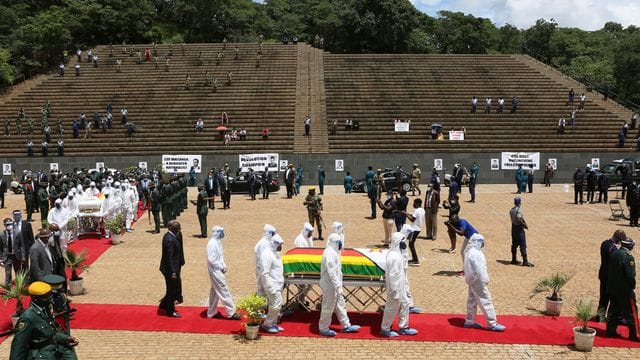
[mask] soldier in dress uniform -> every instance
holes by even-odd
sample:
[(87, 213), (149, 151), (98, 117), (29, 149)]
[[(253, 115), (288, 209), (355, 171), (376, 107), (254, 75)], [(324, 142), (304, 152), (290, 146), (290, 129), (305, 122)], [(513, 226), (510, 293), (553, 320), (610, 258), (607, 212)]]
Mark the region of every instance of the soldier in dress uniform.
[(21, 315), (16, 325), (15, 335), (11, 345), (10, 359), (58, 359), (73, 360), (77, 359), (74, 348), (79, 343), (76, 339), (65, 333), (55, 321), (51, 310), (52, 288), (47, 283), (40, 281), (35, 281), (28, 287), (28, 291), (31, 296), (31, 302), (29, 306)]
[(610, 304), (607, 316), (606, 336), (611, 337), (617, 337), (616, 329), (619, 324), (623, 318), (629, 330), (629, 339), (635, 341), (639, 341), (638, 334), (638, 310), (636, 302), (635, 290), (636, 284), (635, 274), (636, 274), (634, 257), (630, 253), (635, 245), (635, 241), (629, 238), (625, 238), (621, 243), (621, 247), (612, 253), (609, 263), (607, 283), (607, 292), (610, 297)]
[(38, 205), (40, 212), (42, 225), (44, 228), (44, 222), (47, 221), (48, 216), (49, 204), (49, 195), (46, 189), (49, 183), (45, 182), (39, 182), (39, 188), (37, 191), (37, 197)]
[(151, 193), (151, 211), (153, 215), (155, 228), (151, 233), (155, 234), (160, 233), (160, 218), (161, 202), (162, 200), (160, 190), (156, 187), (155, 183), (151, 182), (149, 186)]
[(200, 238), (206, 238), (208, 229), (207, 225), (208, 205), (207, 201), (208, 199), (208, 194), (203, 185), (198, 185), (198, 192), (197, 201), (191, 200), (192, 204), (196, 205), (196, 211), (200, 227)]
[(51, 302), (53, 314), (57, 321), (62, 327), (66, 334), (70, 335), (70, 314), (75, 311), (70, 308), (70, 301), (66, 294), (64, 287), (66, 280), (63, 276), (53, 274), (44, 276), (43, 281), (52, 287), (52, 298)]

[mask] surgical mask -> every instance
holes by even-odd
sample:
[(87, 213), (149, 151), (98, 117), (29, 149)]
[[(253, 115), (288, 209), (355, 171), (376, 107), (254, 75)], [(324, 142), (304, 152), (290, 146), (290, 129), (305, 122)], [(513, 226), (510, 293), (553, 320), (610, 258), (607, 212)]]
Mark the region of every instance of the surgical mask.
[(6, 230), (9, 232), (13, 231), (13, 225), (6, 225)]
[(95, 185), (94, 185), (89, 186), (93, 189), (94, 187), (95, 189)]
[(277, 252), (281, 252), (282, 248), (282, 247), (281, 243), (276, 249)]
[(61, 208), (61, 204), (57, 203), (56, 202), (55, 207), (56, 209), (60, 209)]
[(69, 200), (73, 200), (73, 196), (69, 196)]
[(225, 235), (224, 231), (220, 231), (218, 234), (219, 239), (223, 239), (225, 236)]
[(14, 215), (13, 213), (13, 218), (15, 222), (20, 222), (22, 217), (21, 213), (15, 213)]
[[(61, 235), (61, 231), (55, 231), (53, 234), (58, 237)], [(53, 242), (53, 240), (50, 241)]]
[(407, 245), (406, 242), (402, 241), (403, 242), (400, 242), (399, 247), (401, 250), (405, 250), (407, 249)]

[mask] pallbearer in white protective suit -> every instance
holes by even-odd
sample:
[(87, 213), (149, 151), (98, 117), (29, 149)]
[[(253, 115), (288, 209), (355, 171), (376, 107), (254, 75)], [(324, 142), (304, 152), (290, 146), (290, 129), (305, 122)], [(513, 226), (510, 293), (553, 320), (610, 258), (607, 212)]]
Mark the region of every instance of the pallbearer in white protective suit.
[(275, 234), (271, 238), (269, 242), (269, 246), (263, 251), (260, 257), (260, 263), (263, 287), (268, 301), (268, 311), (267, 316), (262, 325), (263, 329), (270, 333), (277, 333), (285, 330), (277, 324), (281, 308), (283, 304), (282, 291), (284, 286), (283, 265), (280, 252), (282, 248), (283, 240), (279, 235)]
[(66, 251), (68, 243), (67, 232), (67, 224), (69, 220), (69, 214), (66, 209), (62, 208), (62, 199), (56, 199), (54, 204), (54, 208), (49, 211), (47, 220), (49, 224), (54, 224), (58, 225), (58, 229), (55, 235), (59, 236), (60, 240), (60, 245), (62, 252)]
[[(401, 252), (406, 249), (405, 234), (398, 232), (392, 234), (388, 252), (386, 257), (385, 272), (385, 283), (387, 290), (387, 300), (381, 325), (381, 335), (385, 337), (396, 337), (400, 335), (416, 335), (418, 331), (409, 327), (409, 299), (407, 295), (406, 282), (405, 259)], [(391, 330), (391, 326), (396, 315), (399, 317), (398, 324), (399, 329), (398, 332)]]
[[(328, 336), (335, 336), (336, 332), (329, 328), (332, 319), (332, 315), (335, 311), (336, 316), (342, 327), (342, 332), (356, 332), (360, 329), (360, 325), (351, 325), (347, 313), (345, 300), (342, 293), (342, 267), (340, 254), (343, 247), (342, 235), (336, 233), (331, 233), (327, 240), (327, 244), (323, 253), (321, 265), (321, 273), (320, 286), (323, 292), (322, 299), (322, 306), (319, 324), (319, 330), (321, 335)], [(336, 230), (336, 224), (341, 228), (343, 224), (333, 223)]]
[(90, 197), (97, 197), (100, 192), (96, 187), (96, 183), (92, 181), (90, 182), (90, 186), (85, 192), (85, 197), (89, 198)]
[(260, 261), (260, 257), (263, 251), (268, 248), (272, 237), (277, 233), (276, 229), (270, 224), (265, 224), (263, 230), (263, 235), (261, 239), (257, 242), (254, 248), (254, 254), (256, 266), (256, 273), (257, 287), (256, 291), (257, 295), (264, 297), (266, 294), (263, 286), (261, 265)]
[(313, 232), (314, 228), (309, 222), (305, 222), (304, 226), (299, 235), (295, 238), (294, 243), (294, 247), (313, 247)]
[(469, 287), (467, 305), (467, 315), (465, 320), (464, 327), (469, 328), (482, 328), (481, 325), (475, 322), (477, 309), (479, 306), (487, 321), (487, 329), (494, 331), (504, 331), (506, 327), (497, 323), (496, 316), (496, 312), (492, 302), (491, 296), (487, 287), (489, 280), (487, 269), (486, 259), (481, 249), (484, 245), (484, 239), (481, 235), (476, 233), (470, 238), (464, 253), (464, 278)]
[(227, 270), (223, 252), (222, 240), (225, 236), (224, 228), (215, 225), (212, 230), (212, 236), (208, 242), (207, 247), (207, 256), (208, 270), (211, 282), (211, 286), (207, 314), (207, 318), (223, 317), (216, 309), (219, 301), (225, 308), (227, 318), (236, 320), (241, 318), (236, 312), (235, 305), (227, 285), (225, 274)]
[(131, 232), (133, 230), (131, 226), (134, 219), (135, 213), (137, 209), (137, 203), (135, 194), (128, 183), (123, 183), (122, 190), (124, 194), (123, 199), (123, 206), (125, 214), (125, 218), (126, 230), (127, 232)]
[[(294, 241), (294, 246), (297, 247), (307, 248), (308, 247), (313, 247), (313, 232), (314, 228), (309, 222), (305, 222), (303, 228), (299, 234)], [(308, 304), (305, 299), (311, 287), (310, 285), (299, 285), (298, 288), (300, 289), (298, 297), (298, 302), (307, 306)]]

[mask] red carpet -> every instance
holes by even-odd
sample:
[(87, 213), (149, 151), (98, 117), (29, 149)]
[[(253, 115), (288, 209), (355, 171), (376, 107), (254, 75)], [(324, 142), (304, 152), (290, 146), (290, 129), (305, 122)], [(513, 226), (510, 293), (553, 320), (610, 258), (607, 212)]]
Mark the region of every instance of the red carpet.
[[(572, 318), (566, 317), (555, 318), (538, 316), (499, 316), (499, 321), (507, 327), (507, 331), (500, 333), (483, 330), (463, 328), (463, 315), (447, 314), (420, 314), (410, 316), (411, 326), (421, 331), (417, 336), (401, 336), (396, 340), (450, 342), (553, 345), (567, 346), (573, 343)], [(243, 324), (239, 321), (205, 318), (205, 307), (178, 306), (178, 310), (184, 318), (177, 319), (156, 315), (157, 306), (145, 305), (129, 305), (73, 304), (78, 310), (72, 322), (72, 329), (154, 331), (220, 334), (242, 334), (244, 330)], [(262, 334), (272, 336), (311, 337), (321, 337), (317, 330), (318, 312), (298, 312), (293, 315), (285, 318), (281, 325), (286, 331), (278, 335)], [(361, 332), (353, 334), (339, 334), (339, 338), (358, 339), (384, 339), (378, 335), (381, 318), (381, 314), (371, 313), (362, 314), (350, 313), (352, 323), (362, 325)], [(627, 329), (619, 326), (618, 330), (625, 338), (612, 339), (604, 337), (604, 323), (591, 323), (590, 326), (598, 329), (594, 346), (625, 347), (640, 348), (640, 343), (626, 340)], [(0, 319), (7, 319), (1, 328), (8, 328), (8, 316), (13, 307), (0, 311)], [(338, 326), (334, 324), (333, 328), (338, 330)]]

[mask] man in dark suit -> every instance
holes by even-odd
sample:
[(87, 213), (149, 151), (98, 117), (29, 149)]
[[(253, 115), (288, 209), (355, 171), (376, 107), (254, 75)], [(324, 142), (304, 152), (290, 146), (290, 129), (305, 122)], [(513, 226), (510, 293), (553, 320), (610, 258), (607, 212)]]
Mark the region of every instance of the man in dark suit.
[(51, 234), (49, 230), (45, 229), (41, 229), (38, 235), (38, 239), (31, 248), (29, 252), (30, 266), (30, 282), (39, 281), (43, 281), (44, 276), (52, 274), (55, 266), (52, 252), (47, 244)]
[(228, 173), (229, 169), (226, 163), (222, 170), (220, 170), (218, 178), (218, 183), (219, 189), (223, 204), (223, 209), (229, 209), (230, 207), (231, 185), (229, 181), (229, 175)]
[(182, 317), (175, 309), (176, 302), (179, 302), (179, 280), (180, 272), (183, 261), (183, 251), (180, 243), (179, 236), (181, 229), (180, 225), (177, 221), (173, 220), (168, 222), (168, 231), (164, 236), (162, 242), (162, 255), (159, 269), (165, 278), (166, 292), (160, 303), (158, 314), (164, 313), (167, 316), (177, 318)]
[(207, 201), (207, 197), (208, 193), (204, 189), (203, 185), (198, 185), (198, 192), (197, 201), (191, 200), (192, 204), (196, 205), (196, 214), (197, 214), (200, 227), (200, 233), (199, 238), (206, 238), (208, 229), (207, 228), (207, 218), (208, 212)]
[(249, 172), (247, 176), (248, 180), (247, 178), (249, 188), (249, 192), (251, 200), (256, 200), (257, 180), (256, 176), (252, 168), (249, 168)]
[(215, 209), (215, 196), (218, 191), (218, 180), (215, 174), (215, 169), (211, 169), (208, 175), (205, 179), (204, 184), (204, 188), (207, 193), (207, 197), (209, 198), (208, 205), (209, 209)]
[(268, 167), (265, 167), (265, 170), (262, 176), (262, 183), (261, 181), (262, 189), (262, 198), (264, 199), (268, 199), (269, 197), (269, 185), (271, 184), (272, 180), (272, 174), (269, 172)]
[(12, 212), (14, 224), (14, 228), (15, 232), (21, 236), (24, 243), (25, 249), (25, 253), (28, 259), (22, 265), (25, 271), (29, 268), (28, 263), (30, 250), (34, 243), (35, 242), (34, 235), (31, 223), (22, 220), (22, 215), (21, 210), (15, 210)]
[(12, 268), (16, 273), (23, 268), (23, 264), (26, 263), (27, 254), (25, 250), (24, 242), (20, 233), (16, 233), (13, 220), (7, 217), (4, 221), (5, 230), (0, 233), (0, 265), (5, 268), (5, 284), (11, 284), (12, 278)]
[(285, 173), (285, 179), (284, 179), (286, 187), (287, 193), (287, 198), (292, 198), (294, 191), (293, 189), (294, 183), (296, 176), (296, 172), (294, 168), (293, 164), (289, 164), (287, 169)]
[(4, 208), (5, 206), (5, 195), (7, 191), (7, 181), (2, 177), (0, 177), (0, 208)]

